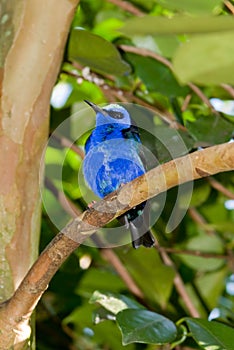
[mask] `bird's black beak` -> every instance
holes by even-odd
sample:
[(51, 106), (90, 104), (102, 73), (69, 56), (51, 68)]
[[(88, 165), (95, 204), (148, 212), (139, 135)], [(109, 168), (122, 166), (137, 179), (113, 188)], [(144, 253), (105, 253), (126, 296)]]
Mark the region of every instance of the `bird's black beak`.
[(84, 102), (88, 104), (97, 114), (98, 112), (105, 116), (107, 115), (107, 112), (100, 107), (94, 103), (87, 100), (84, 100)]
[(92, 102), (88, 101), (89, 100), (84, 100), (84, 102), (88, 104), (96, 113), (98, 112), (103, 113), (103, 112), (102, 108), (101, 108)]

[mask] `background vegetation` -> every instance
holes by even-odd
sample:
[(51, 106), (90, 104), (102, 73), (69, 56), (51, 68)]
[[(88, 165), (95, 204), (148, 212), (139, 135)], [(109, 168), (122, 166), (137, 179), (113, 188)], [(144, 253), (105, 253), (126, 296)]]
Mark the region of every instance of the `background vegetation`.
[[(56, 134), (56, 140), (49, 144), (46, 154), (45, 185), (42, 195), (44, 204), (42, 218), (40, 246), (41, 252), (72, 215), (83, 211), (92, 197), (84, 183), (76, 178), (81, 171), (84, 143), (93, 124), (92, 114), (90, 120), (82, 116), (84, 98), (98, 104), (114, 102), (138, 104), (147, 108), (141, 131), (144, 144), (152, 151), (160, 164), (201, 148), (228, 142), (232, 139), (234, 127), (234, 87), (234, 48), (232, 44), (234, 37), (234, 5), (231, 1), (135, 0), (130, 1), (112, 0), (81, 0), (73, 19), (59, 75), (51, 98), (50, 129), (52, 134), (65, 120), (69, 129), (67, 135)], [(133, 250), (130, 244), (114, 248), (98, 249), (93, 242), (80, 246), (66, 261), (54, 277), (39, 303), (36, 314), (36, 335), (37, 349), (87, 349), (137, 349), (212, 349), (233, 349), (234, 337), (234, 257), (233, 253), (234, 213), (234, 172), (226, 172), (194, 182), (191, 199), (188, 185), (169, 190), (152, 201), (152, 215), (156, 215), (161, 203), (165, 201), (160, 217), (151, 228), (158, 242), (155, 248)], [(188, 206), (184, 219), (168, 233), (167, 226), (172, 212), (176, 207), (175, 219)], [(160, 135), (160, 141), (145, 131), (143, 126), (146, 122)], [(76, 142), (68, 152), (69, 137)], [(70, 115), (78, 115), (78, 121), (72, 122)], [(58, 175), (62, 160), (62, 182)], [(181, 147), (178, 138), (184, 142), (186, 149)], [(57, 222), (59, 207), (62, 221)], [(213, 318), (219, 322), (207, 322)], [(66, 205), (62, 192), (67, 197)], [(108, 226), (113, 227), (117, 223), (113, 222)], [(76, 138), (78, 128), (80, 137)], [(57, 221), (52, 220), (54, 214)]]

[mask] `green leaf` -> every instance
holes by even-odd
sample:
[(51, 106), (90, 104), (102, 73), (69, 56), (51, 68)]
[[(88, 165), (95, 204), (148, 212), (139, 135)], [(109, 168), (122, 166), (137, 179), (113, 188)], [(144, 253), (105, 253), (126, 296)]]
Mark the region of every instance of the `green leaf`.
[(177, 329), (173, 322), (161, 315), (147, 310), (126, 309), (118, 313), (116, 319), (118, 325), (121, 331), (123, 339), (123, 345), (135, 342), (153, 344), (163, 344), (172, 342), (176, 337), (177, 333)]
[(158, 49), (158, 53), (162, 55), (163, 56), (171, 58), (174, 54), (179, 45), (181, 44), (179, 38), (175, 35), (168, 35), (166, 36), (162, 34), (163, 35), (155, 35), (154, 38), (156, 44)]
[[(234, 18), (231, 16), (221, 16), (217, 17), (211, 16), (202, 16), (198, 17), (184, 16), (175, 16), (169, 19), (170, 18), (155, 16), (147, 15), (145, 16), (131, 19), (125, 22), (124, 26), (120, 29), (123, 33), (128, 35), (163, 34), (172, 34), (207, 33), (214, 32), (229, 31), (234, 30)], [(207, 56), (211, 58), (211, 55)]]
[(86, 272), (79, 285), (77, 288), (77, 292), (79, 292), (79, 294), (83, 294), (86, 296), (91, 297), (95, 289), (105, 290), (109, 290), (112, 292), (119, 292), (119, 291), (124, 289), (125, 285), (119, 277), (115, 274), (110, 271), (106, 270), (103, 270), (92, 267), (87, 271)]
[[(118, 350), (122, 348), (121, 340), (121, 336), (118, 328), (114, 322), (110, 321), (101, 322), (97, 324), (93, 324), (94, 319), (92, 317), (92, 313), (95, 312), (94, 307), (96, 306), (84, 302), (84, 304), (74, 309), (72, 313), (63, 320), (63, 324), (72, 324), (72, 327), (76, 336), (76, 344), (78, 349), (105, 349)], [(87, 328), (93, 331), (93, 336), (89, 339), (93, 342), (89, 344), (82, 342), (79, 347), (78, 339), (83, 339), (85, 332), (84, 332)], [(127, 349), (135, 350), (134, 349), (133, 345), (128, 345)], [(100, 344), (99, 348), (96, 344)], [(60, 347), (56, 347), (57, 349)]]
[(173, 285), (173, 281), (175, 274), (174, 270), (170, 267), (163, 264), (159, 255), (154, 249), (150, 250), (143, 249), (135, 250), (131, 249), (127, 254), (119, 250), (118, 254), (133, 278), (137, 283), (139, 287), (145, 296), (146, 299), (150, 299), (165, 308), (165, 306), (171, 294), (172, 289)]
[(234, 31), (229, 31), (227, 32), (198, 35), (190, 38), (191, 39), (179, 47), (175, 54), (173, 62), (175, 75), (176, 74), (181, 82), (186, 83), (190, 81), (201, 84), (207, 85), (214, 84), (227, 83), (234, 84), (234, 46), (229, 44), (234, 41)]
[(202, 349), (211, 350), (233, 350), (234, 338), (234, 329), (223, 324), (213, 321), (209, 321), (201, 319), (186, 318), (185, 320), (188, 326), (192, 336), (194, 339)]
[(126, 57), (131, 63), (134, 67), (135, 72), (146, 86), (149, 91), (156, 91), (161, 93), (169, 97), (172, 96), (184, 96), (188, 93), (188, 89), (185, 87), (181, 87), (172, 73), (169, 68), (157, 61), (151, 58), (128, 53)]
[(222, 294), (225, 287), (225, 283), (226, 277), (228, 273), (228, 266), (223, 265), (223, 268), (207, 273), (199, 275), (197, 277), (195, 281), (196, 286), (200, 292), (200, 294), (206, 304), (210, 310), (211, 310), (216, 307)]
[(140, 304), (133, 300), (125, 296), (120, 294), (106, 293), (102, 293), (98, 291), (95, 291), (90, 299), (90, 303), (97, 303), (104, 307), (106, 309), (114, 314), (116, 314), (121, 311), (127, 308), (136, 309), (143, 308)]
[(206, 201), (210, 193), (211, 188), (208, 182), (200, 181), (196, 181), (194, 184), (193, 192), (192, 197), (190, 202), (190, 206), (193, 207), (197, 207), (199, 206)]
[[(213, 236), (209, 236), (200, 234), (200, 235), (194, 237), (190, 239), (186, 245), (186, 249), (196, 251), (206, 252), (210, 253), (223, 254), (223, 248), (222, 241), (217, 237)], [(219, 268), (223, 265), (224, 261), (223, 259), (215, 258), (207, 258), (192, 256), (184, 254), (180, 254), (180, 259), (182, 259), (185, 264), (195, 270), (202, 271), (210, 271), (215, 270)]]
[(131, 69), (129, 65), (124, 61), (122, 59), (118, 51), (114, 45), (101, 37), (80, 28), (75, 28), (71, 33), (68, 49), (68, 56), (70, 60), (78, 61), (85, 65), (90, 67), (94, 70), (101, 73), (107, 74), (120, 75), (124, 75), (129, 73)]
[(222, 5), (222, 0), (211, 0), (207, 1), (201, 0), (172, 0), (174, 1), (168, 0), (158, 0), (158, 3), (167, 8), (172, 10), (176, 10), (183, 11), (191, 13), (200, 13), (211, 12), (215, 9), (214, 8)]
[(113, 41), (114, 39), (118, 38), (120, 34), (118, 31), (119, 27), (124, 23), (118, 18), (114, 18), (114, 17), (110, 12), (109, 16), (111, 16), (101, 21), (95, 26), (94, 31), (95, 34), (100, 36), (104, 38), (109, 41)]
[(207, 116), (202, 116), (196, 119), (196, 121), (192, 122), (187, 121), (185, 124), (187, 128), (191, 135), (192, 135), (199, 145), (212, 145), (226, 142), (230, 140), (234, 129), (234, 124), (228, 121), (222, 117), (211, 115)]
[(231, 232), (229, 233), (234, 234), (234, 228), (233, 221), (223, 221), (225, 222), (221, 222), (208, 225), (210, 224), (208, 224), (206, 225), (207, 229), (211, 229), (216, 230), (223, 233), (227, 232)]

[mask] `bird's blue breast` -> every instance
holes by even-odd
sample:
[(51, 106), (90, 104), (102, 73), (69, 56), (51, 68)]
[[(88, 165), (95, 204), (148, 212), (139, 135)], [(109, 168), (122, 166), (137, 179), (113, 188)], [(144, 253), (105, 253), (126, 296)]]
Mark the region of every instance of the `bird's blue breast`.
[(83, 164), (83, 170), (86, 181), (93, 192), (101, 198), (112, 192), (120, 187), (120, 185), (131, 181), (145, 172), (145, 170), (139, 155), (139, 149), (141, 145), (139, 137), (137, 135), (133, 135), (133, 137), (124, 138), (123, 127), (116, 124), (107, 124), (95, 128), (86, 143), (85, 147), (86, 155)]

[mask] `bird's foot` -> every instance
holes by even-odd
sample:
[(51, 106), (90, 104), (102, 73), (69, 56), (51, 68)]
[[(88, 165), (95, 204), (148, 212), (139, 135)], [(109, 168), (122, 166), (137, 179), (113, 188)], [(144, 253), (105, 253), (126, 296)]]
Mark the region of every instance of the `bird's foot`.
[(90, 201), (92, 202), (88, 204), (87, 209), (87, 210), (91, 209), (94, 205), (94, 204), (98, 203), (94, 200), (92, 201)]

